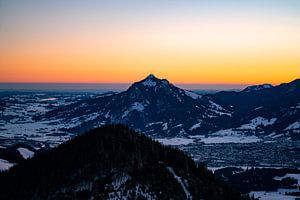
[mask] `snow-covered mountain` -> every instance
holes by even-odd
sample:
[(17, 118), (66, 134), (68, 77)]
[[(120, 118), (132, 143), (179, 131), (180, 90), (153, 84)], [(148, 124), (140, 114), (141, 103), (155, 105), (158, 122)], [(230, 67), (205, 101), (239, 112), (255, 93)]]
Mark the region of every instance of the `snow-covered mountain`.
[(71, 124), (64, 131), (79, 133), (100, 125), (111, 123), (120, 123), (125, 124), (148, 135), (156, 137), (173, 137), (178, 136), (183, 137), (193, 135), (214, 134), (224, 130), (222, 133), (241, 134), (267, 135), (272, 134), (278, 135), (283, 134), (293, 137), (299, 135), (300, 109), (300, 80), (296, 80), (290, 83), (284, 84), (277, 86), (265, 85), (249, 87), (239, 92), (222, 92), (202, 96), (194, 92), (182, 89), (175, 86), (165, 79), (160, 79), (151, 74), (144, 79), (131, 85), (126, 91), (119, 93), (85, 100), (69, 105), (60, 107), (43, 115), (40, 119), (47, 120), (56, 120), (65, 124)]
[(42, 118), (48, 120), (57, 119), (62, 120), (66, 123), (75, 124), (68, 130), (75, 132), (82, 132), (93, 127), (108, 123), (123, 123), (134, 129), (139, 130), (146, 134), (159, 137), (178, 136), (184, 136), (192, 134), (205, 133), (210, 130), (216, 130), (216, 124), (215, 119), (232, 117), (230, 112), (208, 98), (203, 98), (194, 92), (182, 89), (175, 86), (165, 79), (160, 79), (151, 74), (144, 79), (131, 85), (126, 91), (116, 94), (82, 101), (77, 103), (62, 107), (47, 113)]
[[(255, 89), (249, 90), (246, 89), (240, 92), (220, 92), (213, 95), (207, 95), (217, 103), (233, 112), (232, 122), (230, 126), (237, 129), (247, 131), (258, 134), (270, 135), (274, 137), (284, 136), (295, 138), (299, 138), (300, 134), (300, 128), (298, 124), (300, 121), (300, 80), (298, 79), (288, 83), (286, 83), (271, 87), (267, 86), (260, 89)], [(247, 125), (252, 124), (251, 127)], [(253, 123), (255, 121), (258, 123)]]

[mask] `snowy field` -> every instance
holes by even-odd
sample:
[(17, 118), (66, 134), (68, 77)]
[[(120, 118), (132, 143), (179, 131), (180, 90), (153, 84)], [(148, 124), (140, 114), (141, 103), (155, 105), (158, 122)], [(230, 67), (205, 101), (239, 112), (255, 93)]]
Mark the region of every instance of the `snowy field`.
[[(283, 134), (278, 134), (272, 133), (266, 136), (260, 137), (253, 135), (245, 134), (251, 131), (255, 131), (260, 126), (266, 126), (271, 125), (275, 123), (277, 119), (275, 118), (270, 119), (266, 119), (262, 117), (257, 117), (250, 120), (250, 123), (241, 125), (240, 127), (227, 129), (218, 131), (209, 135), (210, 136), (201, 135), (187, 136), (189, 137), (181, 138), (176, 137), (174, 138), (170, 138), (158, 139), (158, 141), (165, 145), (174, 145), (174, 146), (191, 144), (192, 143), (214, 144), (231, 143), (252, 143), (261, 142), (272, 143), (277, 139), (284, 136)], [(201, 126), (201, 122), (193, 125), (190, 129), (191, 130), (197, 129)]]
[[(99, 94), (91, 93), (70, 93), (36, 92), (2, 92), (0, 96), (0, 145), (5, 147), (5, 146), (22, 141), (33, 141), (52, 144), (54, 146), (70, 139), (73, 136), (61, 129), (63, 128), (67, 128), (78, 125), (79, 121), (68, 122), (68, 124), (58, 120), (46, 121), (36, 121), (32, 118), (40, 116), (48, 112), (61, 106), (65, 106)], [(98, 116), (85, 116), (85, 120), (90, 120)]]
[[(295, 200), (296, 198), (295, 196), (287, 195), (284, 194), (287, 192), (300, 192), (300, 190), (298, 189), (278, 189), (278, 190), (273, 192), (261, 191), (254, 191), (250, 192), (250, 196), (253, 195), (254, 195), (254, 197), (259, 199), (260, 200)], [(298, 196), (297, 198), (299, 198)]]
[(191, 143), (195, 140), (194, 139), (186, 138), (165, 138), (161, 139), (157, 139), (155, 140), (163, 144), (164, 145), (170, 145), (174, 146), (181, 145), (186, 145)]
[(233, 136), (221, 136), (205, 137), (202, 135), (198, 136), (192, 136), (188, 138), (177, 138), (179, 137), (172, 138), (168, 138), (156, 139), (156, 140), (165, 145), (177, 146), (180, 145), (187, 145), (193, 143), (215, 144), (222, 143), (253, 143), (262, 141), (263, 140), (255, 136), (239, 136), (241, 135)]

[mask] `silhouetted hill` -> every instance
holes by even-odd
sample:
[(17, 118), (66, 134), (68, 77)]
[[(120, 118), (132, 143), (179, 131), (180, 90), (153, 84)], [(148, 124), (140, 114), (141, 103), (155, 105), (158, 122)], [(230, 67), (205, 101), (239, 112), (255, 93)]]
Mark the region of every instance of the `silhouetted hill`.
[(31, 159), (25, 160), (18, 165), (5, 172), (0, 173), (0, 199), (10, 200), (25, 199), (148, 199), (217, 199), (219, 200), (246, 199), (233, 191), (214, 178), (212, 173), (202, 166), (197, 167), (192, 159), (179, 150), (169, 147), (165, 147), (142, 134), (137, 133), (130, 129), (122, 125), (107, 125), (102, 127), (94, 129), (83, 135), (78, 136), (56, 148), (39, 153)]

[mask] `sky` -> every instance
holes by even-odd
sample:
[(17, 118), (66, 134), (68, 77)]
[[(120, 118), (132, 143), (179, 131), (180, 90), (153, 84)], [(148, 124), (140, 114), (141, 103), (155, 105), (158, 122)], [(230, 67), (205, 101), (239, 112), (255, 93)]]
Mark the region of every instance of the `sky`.
[(149, 1), (137, 0), (87, 0), (83, 1), (69, 0), (0, 0), (0, 82), (89, 83), (128, 83), (143, 79), (150, 73), (178, 84), (247, 84), (257, 84), (266, 83), (277, 84), (291, 81), (300, 77), (300, 0), (253, 0), (249, 1), (235, 0), (156, 0)]

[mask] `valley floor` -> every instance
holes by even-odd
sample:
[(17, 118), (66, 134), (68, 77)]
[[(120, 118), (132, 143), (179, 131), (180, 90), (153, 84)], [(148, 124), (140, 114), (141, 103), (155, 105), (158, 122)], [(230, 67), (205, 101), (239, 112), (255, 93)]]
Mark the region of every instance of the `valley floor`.
[[(237, 166), (245, 169), (255, 167), (281, 168), (283, 167), (300, 168), (300, 140), (292, 140), (291, 138), (281, 137), (277, 138), (270, 136), (261, 137), (255, 136), (234, 135), (230, 134), (229, 135), (201, 136), (197, 136), (186, 138), (161, 138), (156, 140), (166, 145), (173, 145), (186, 152), (198, 163), (205, 163), (210, 169), (214, 170), (230, 166)], [(72, 124), (62, 124), (56, 121), (51, 121), (37, 122), (32, 120), (33, 116), (40, 115), (61, 105), (67, 105), (82, 99), (89, 98), (92, 94), (51, 94), (47, 93), (39, 94), (29, 94), (6, 95), (0, 96), (0, 100), (7, 102), (2, 108), (0, 104), (0, 148), (4, 149), (17, 144), (23, 144), (28, 145), (37, 150), (44, 148), (51, 148), (75, 136), (67, 132), (61, 131), (61, 127), (76, 125), (76, 121)], [(295, 199), (294, 197), (283, 195), (282, 189), (274, 192), (257, 191), (250, 193), (257, 197), (261, 197), (260, 200), (277, 199)], [(0, 158), (0, 169), (6, 169), (14, 164), (9, 161)]]
[(179, 148), (190, 154), (196, 162), (205, 163), (210, 167), (238, 166), (251, 167), (253, 166), (258, 167), (258, 166), (265, 167), (300, 167), (300, 156), (299, 152), (300, 146), (300, 141), (295, 141), (283, 139), (272, 141), (273, 142), (263, 141), (251, 143), (221, 143), (215, 144), (191, 143), (187, 145), (178, 146)]

